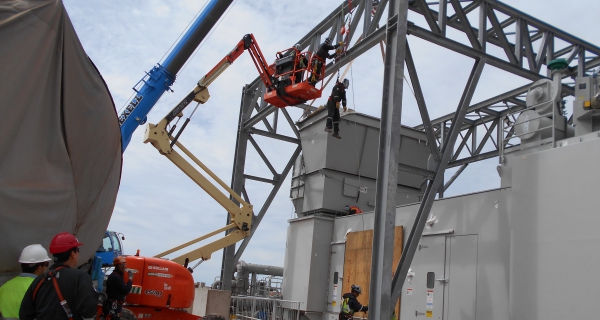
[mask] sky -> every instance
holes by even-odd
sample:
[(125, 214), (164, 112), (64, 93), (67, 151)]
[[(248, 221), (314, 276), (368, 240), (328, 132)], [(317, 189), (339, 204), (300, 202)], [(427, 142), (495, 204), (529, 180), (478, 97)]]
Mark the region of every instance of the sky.
[[(124, 156), (120, 188), (109, 229), (125, 233), (125, 254), (132, 254), (139, 248), (142, 255), (151, 256), (219, 228), (226, 222), (226, 211), (150, 145), (143, 143), (143, 128), (138, 128)], [(82, 45), (104, 78), (119, 111), (129, 101), (133, 93), (132, 87), (157, 63), (161, 60), (205, 4), (204, 0), (120, 0), (63, 0)], [(172, 88), (174, 92), (165, 94), (148, 115), (148, 122), (156, 123), (195, 86), (197, 81), (237, 44), (244, 34), (252, 32), (268, 61), (274, 60), (275, 52), (292, 46), (339, 5), (341, 1), (306, 0), (302, 1), (278, 0), (237, 0), (180, 72)], [(210, 86), (211, 99), (199, 108), (180, 140), (189, 149), (228, 185), (231, 178), (242, 87), (259, 76), (248, 55), (243, 55)], [(409, 40), (430, 114), (431, 119), (454, 112), (473, 64), (472, 60), (410, 36)], [(242, 257), (248, 263), (283, 266), (284, 262), (287, 221), (295, 216), (289, 193), (290, 182), (287, 178)], [(579, 0), (567, 2), (556, 0), (505, 1), (505, 3), (591, 43), (600, 45), (600, 38), (592, 23), (597, 17), (597, 0)], [(383, 64), (379, 45), (355, 60), (347, 75), (352, 84), (348, 92), (348, 106), (359, 112), (379, 117), (382, 98)], [(496, 171), (497, 159), (491, 159), (470, 165), (448, 191), (445, 196), (455, 195), (500, 187), (500, 180)], [(478, 102), (531, 82), (486, 65), (472, 102)], [(257, 139), (277, 170), (281, 171), (294, 150), (289, 144)], [(195, 280), (211, 284), (220, 273), (221, 255), (220, 250), (193, 272)], [(405, 85), (401, 124), (413, 126), (422, 123), (414, 98)], [(259, 208), (271, 189), (259, 183), (248, 182), (247, 187), (251, 201)], [(254, 151), (248, 153), (247, 173), (268, 178), (270, 174)], [(424, 26), (424, 20), (410, 11), (409, 20)], [(287, 108), (295, 121), (301, 116), (301, 110)], [(291, 131), (282, 124), (281, 133), (290, 135)], [(458, 40), (464, 42), (456, 32), (448, 31)], [(315, 107), (324, 101), (318, 100)]]

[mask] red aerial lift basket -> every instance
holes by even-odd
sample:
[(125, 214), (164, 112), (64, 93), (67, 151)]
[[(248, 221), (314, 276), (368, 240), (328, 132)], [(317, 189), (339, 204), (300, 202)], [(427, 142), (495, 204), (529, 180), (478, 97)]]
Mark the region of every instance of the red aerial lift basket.
[(288, 53), (284, 56), (278, 53), (277, 59), (272, 67), (275, 71), (272, 78), (276, 81), (278, 88), (271, 89), (264, 94), (264, 101), (279, 108), (305, 103), (306, 101), (316, 99), (321, 97), (323, 88), (323, 80), (325, 72), (325, 61), (316, 55), (309, 52), (301, 52), (294, 48), (290, 48), (283, 51)]

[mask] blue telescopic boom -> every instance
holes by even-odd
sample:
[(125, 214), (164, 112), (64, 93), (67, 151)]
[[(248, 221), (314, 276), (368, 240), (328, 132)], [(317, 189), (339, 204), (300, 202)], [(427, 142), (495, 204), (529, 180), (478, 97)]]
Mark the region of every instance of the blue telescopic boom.
[[(193, 23), (189, 29), (169, 54), (162, 64), (158, 64), (139, 81), (133, 88), (136, 93), (134, 97), (120, 115), (119, 119), (122, 141), (122, 152), (124, 152), (128, 145), (134, 132), (138, 126), (144, 124), (150, 111), (165, 91), (169, 90), (175, 80), (177, 74), (188, 59), (234, 0), (209, 0), (204, 9)], [(139, 90), (136, 88), (140, 82), (144, 82), (142, 86)]]

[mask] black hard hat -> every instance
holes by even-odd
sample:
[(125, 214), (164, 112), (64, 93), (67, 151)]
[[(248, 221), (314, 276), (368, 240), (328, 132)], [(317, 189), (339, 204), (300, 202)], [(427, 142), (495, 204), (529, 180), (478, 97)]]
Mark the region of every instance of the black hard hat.
[(360, 286), (359, 286), (352, 284), (351, 287), (351, 291), (357, 292), (357, 293), (361, 294), (362, 292)]
[(332, 39), (330, 38), (326, 38), (325, 41), (326, 44), (331, 45), (332, 41)]

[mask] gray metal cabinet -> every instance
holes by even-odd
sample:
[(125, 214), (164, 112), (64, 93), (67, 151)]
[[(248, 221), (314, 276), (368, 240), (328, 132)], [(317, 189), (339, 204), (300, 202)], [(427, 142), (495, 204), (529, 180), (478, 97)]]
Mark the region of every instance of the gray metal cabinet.
[(401, 300), (401, 320), (407, 320), (413, 319), (464, 320), (475, 319), (476, 303), (477, 255), (477, 235), (449, 236), (441, 235), (425, 236), (420, 240), (418, 249), (411, 266), (411, 270), (404, 285)]

